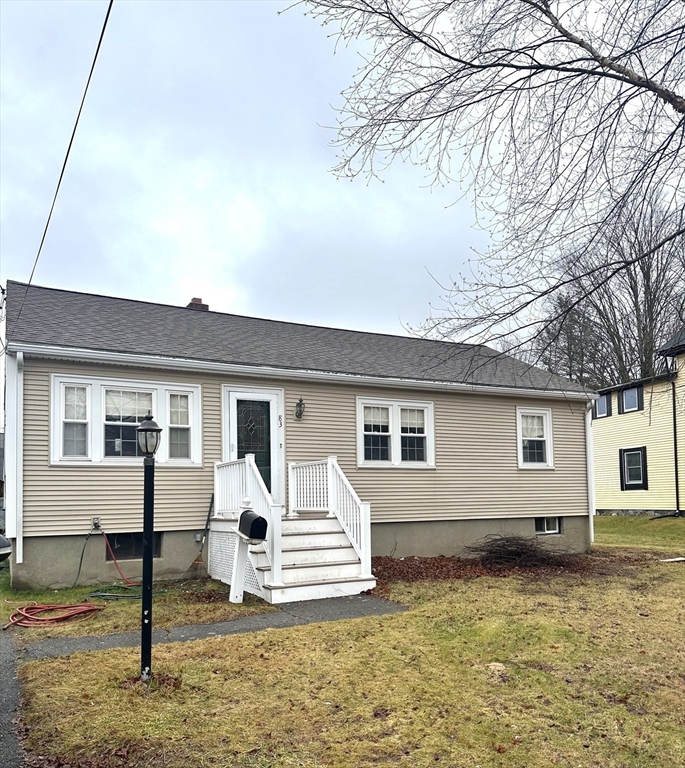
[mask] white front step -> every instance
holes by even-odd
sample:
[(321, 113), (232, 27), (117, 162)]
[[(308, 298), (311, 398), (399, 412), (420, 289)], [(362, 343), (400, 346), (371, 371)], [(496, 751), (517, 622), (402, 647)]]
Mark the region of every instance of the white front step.
[(284, 548), (309, 548), (314, 549), (322, 547), (338, 545), (348, 545), (349, 541), (348, 537), (342, 530), (336, 531), (302, 532), (304, 533), (295, 532), (284, 534), (282, 538)]
[[(318, 564), (318, 563), (283, 566), (282, 571), (282, 583), (288, 584), (326, 580), (344, 580), (348, 578), (358, 578), (361, 574), (361, 564), (359, 559), (355, 560)], [(266, 584), (270, 582), (270, 566), (260, 566), (255, 570), (264, 572)]]
[[(358, 560), (356, 552), (348, 542), (346, 546), (336, 546), (313, 548), (282, 548), (282, 565), (287, 566), (332, 563), (342, 561)], [(255, 553), (257, 567), (269, 566), (269, 560), (264, 549)]]
[(326, 517), (318, 518), (286, 518), (282, 519), (282, 535), (286, 536), (292, 533), (295, 534), (325, 532), (331, 533), (342, 532), (342, 527), (338, 519), (334, 517), (330, 518)]
[(269, 603), (274, 604), (357, 595), (365, 591), (373, 589), (377, 584), (374, 578), (367, 579), (359, 577), (340, 581), (335, 580), (327, 581), (300, 582), (277, 587), (265, 585), (263, 591), (265, 598)]

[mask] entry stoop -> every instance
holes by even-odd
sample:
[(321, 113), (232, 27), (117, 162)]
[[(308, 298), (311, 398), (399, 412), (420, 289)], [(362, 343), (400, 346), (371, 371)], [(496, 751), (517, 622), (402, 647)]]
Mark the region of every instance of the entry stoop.
[(282, 584), (272, 584), (270, 565), (262, 544), (251, 548), (250, 556), (262, 587), (262, 595), (270, 604), (319, 599), (331, 597), (355, 595), (375, 587), (377, 581), (370, 574), (362, 575), (361, 561), (337, 518), (323, 517), (282, 519)]

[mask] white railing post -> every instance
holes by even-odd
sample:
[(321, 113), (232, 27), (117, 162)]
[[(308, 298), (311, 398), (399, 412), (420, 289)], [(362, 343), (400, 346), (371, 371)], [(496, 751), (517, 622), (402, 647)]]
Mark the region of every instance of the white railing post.
[(257, 497), (255, 485), (255, 481), (254, 470), (258, 471), (256, 467), (254, 454), (246, 454), (245, 459), (246, 468), (245, 487), (245, 493), (253, 502)]
[(371, 540), (370, 517), (370, 503), (366, 502), (361, 502), (361, 546), (362, 552), (361, 563), (362, 577), (368, 578), (372, 578), (371, 563)]
[(294, 518), (298, 517), (298, 513), (296, 511), (297, 487), (296, 475), (294, 462), (288, 462), (288, 503), (287, 518)]
[(273, 505), (271, 508), (271, 518), (268, 532), (271, 563), (271, 586), (283, 586), (282, 575), (282, 540), (281, 521), (284, 510), (282, 505)]
[(329, 456), (327, 460), (327, 495), (328, 517), (336, 517), (338, 506), (337, 481), (336, 472), (337, 456)]

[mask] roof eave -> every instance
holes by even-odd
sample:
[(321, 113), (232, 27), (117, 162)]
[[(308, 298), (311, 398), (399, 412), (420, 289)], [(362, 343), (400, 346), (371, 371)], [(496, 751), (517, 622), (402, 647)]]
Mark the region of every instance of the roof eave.
[(373, 386), (456, 391), (504, 396), (535, 397), (589, 401), (598, 398), (597, 393), (585, 391), (524, 388), (418, 379), (409, 379), (303, 369), (294, 369), (199, 360), (195, 359), (143, 355), (121, 352), (113, 352), (83, 348), (65, 347), (13, 341), (8, 346), (8, 352), (23, 352), (25, 356), (30, 357), (148, 368), (242, 375), (250, 375), (286, 379), (344, 383), (351, 382)]

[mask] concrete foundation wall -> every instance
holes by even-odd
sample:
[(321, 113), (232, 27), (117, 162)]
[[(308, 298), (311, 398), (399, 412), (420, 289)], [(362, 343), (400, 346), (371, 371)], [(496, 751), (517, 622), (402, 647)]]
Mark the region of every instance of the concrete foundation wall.
[[(85, 540), (85, 536), (50, 536), (46, 537), (28, 537), (24, 539), (24, 562), (17, 565), (13, 553), (11, 561), (11, 580), (13, 588), (20, 589), (39, 588), (58, 588), (71, 587), (77, 574), (79, 561)], [(200, 545), (195, 539), (195, 534), (203, 531), (169, 531), (162, 533), (161, 557), (154, 559), (154, 579), (181, 578), (199, 553)], [(121, 580), (113, 561), (107, 561), (105, 541), (101, 534), (92, 534), (86, 547), (78, 585), (111, 583)], [(142, 571), (142, 559), (119, 561), (119, 566), (126, 577), (133, 580), (140, 580)], [(202, 557), (207, 563), (207, 545)]]
[(638, 517), (643, 516), (650, 517), (661, 516), (675, 513), (675, 509), (596, 509), (596, 516), (615, 516)]
[[(516, 519), (494, 519), (396, 523), (372, 523), (372, 555), (400, 557), (413, 556), (463, 555), (465, 547), (491, 534), (536, 536), (534, 518)], [(583, 516), (573, 517), (562, 517), (561, 534), (538, 535), (538, 539), (549, 546), (572, 552), (586, 552), (590, 545), (588, 517)]]

